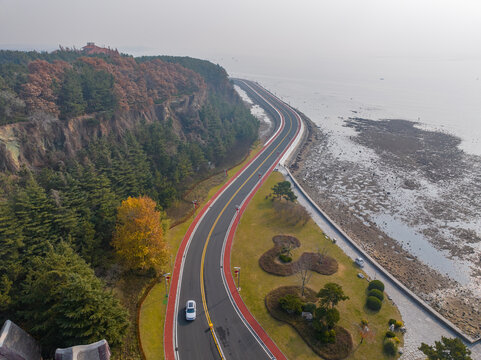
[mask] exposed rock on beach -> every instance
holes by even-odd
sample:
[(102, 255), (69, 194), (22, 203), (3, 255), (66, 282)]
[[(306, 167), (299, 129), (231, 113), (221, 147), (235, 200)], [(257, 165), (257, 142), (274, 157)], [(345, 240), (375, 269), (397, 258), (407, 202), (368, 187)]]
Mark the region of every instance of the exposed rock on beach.
[(449, 134), (421, 129), (415, 123), (403, 120), (382, 120), (378, 121), (356, 118), (346, 119), (343, 125), (353, 130), (353, 135), (347, 137), (342, 145), (336, 144), (337, 140), (305, 118), (309, 132), (306, 142), (289, 168), (309, 194), (330, 217), (387, 270), (404, 284), (467, 334), (475, 338), (481, 335), (481, 308), (478, 300), (481, 295), (481, 240), (480, 236), (481, 214), (481, 157), (467, 154), (459, 149), (460, 139)]

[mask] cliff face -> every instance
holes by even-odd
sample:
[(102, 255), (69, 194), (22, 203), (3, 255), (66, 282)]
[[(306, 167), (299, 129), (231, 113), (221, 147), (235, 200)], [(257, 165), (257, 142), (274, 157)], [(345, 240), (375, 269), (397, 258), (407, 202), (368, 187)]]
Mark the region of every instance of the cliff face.
[[(82, 52), (61, 49), (53, 53), (0, 51), (0, 259), (0, 320), (5, 317), (19, 319), (27, 331), (40, 340), (44, 349), (71, 346), (71, 329), (98, 329), (103, 335), (88, 331), (84, 334), (108, 338), (113, 345), (122, 343), (125, 322), (121, 316), (122, 310), (114, 301), (112, 294), (96, 292), (96, 280), (87, 263), (103, 274), (118, 274), (120, 269), (111, 262), (116, 258), (110, 245), (115, 230), (117, 210), (122, 201), (131, 197), (148, 196), (164, 210), (181, 203), (181, 213), (190, 208), (191, 204), (181, 201), (182, 195), (193, 183), (210, 175), (216, 166), (223, 166), (242, 156), (257, 137), (258, 122), (236, 94), (223, 68), (206, 61), (188, 58), (155, 57), (140, 59), (109, 52), (88, 56)], [(60, 330), (49, 314), (53, 302), (60, 304), (54, 312), (63, 319), (70, 318), (62, 312), (72, 310), (58, 299), (58, 285), (45, 286), (44, 280), (52, 271), (71, 281), (61, 281), (67, 290), (75, 292), (75, 296), (66, 300), (80, 307), (101, 301), (100, 307), (106, 311), (102, 325), (98, 326), (85, 311)], [(119, 353), (133, 352), (136, 344), (128, 343)], [(33, 295), (20, 296), (28, 286)], [(111, 324), (112, 334), (105, 323)], [(56, 334), (53, 338), (44, 334)]]
[[(172, 121), (172, 130), (181, 141), (194, 141), (204, 143), (198, 132), (191, 130), (204, 128), (198, 113), (207, 101), (207, 91), (204, 86), (192, 95), (182, 95), (170, 99), (161, 104), (155, 104), (147, 106), (142, 110), (117, 111), (114, 115), (102, 116), (83, 115), (73, 119), (65, 120), (59, 120), (56, 116), (42, 112), (37, 112), (29, 116), (28, 121), (0, 126), (0, 171), (7, 171), (16, 172), (22, 165), (32, 169), (56, 164), (74, 156), (79, 150), (96, 140), (111, 136), (115, 138), (121, 137), (126, 131), (132, 130), (141, 124), (147, 124), (158, 122)], [(189, 123), (189, 130), (184, 124)]]

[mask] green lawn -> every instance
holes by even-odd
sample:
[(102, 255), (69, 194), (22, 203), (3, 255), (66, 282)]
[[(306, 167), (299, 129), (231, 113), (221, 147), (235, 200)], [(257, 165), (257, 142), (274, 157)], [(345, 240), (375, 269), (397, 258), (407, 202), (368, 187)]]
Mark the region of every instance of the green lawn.
[[(164, 358), (163, 341), (163, 330), (167, 300), (166, 296), (166, 291), (164, 283), (159, 283), (154, 286), (146, 297), (140, 308), (139, 325), (139, 335), (143, 350), (147, 360), (156, 360)], [(201, 199), (202, 202), (200, 208), (209, 200), (228, 179), (222, 174), (213, 177), (199, 184), (191, 193), (195, 194), (197, 199)], [(167, 240), (171, 249), (173, 264), (178, 249), (183, 238), (194, 217), (190, 217), (188, 220), (180, 224), (169, 230), (167, 234)], [(232, 177), (238, 171), (263, 147), (259, 144), (251, 150), (250, 155), (240, 164), (228, 172), (228, 178)], [(207, 194), (202, 200), (199, 194)]]
[[(289, 359), (319, 359), (292, 327), (271, 317), (264, 304), (265, 295), (276, 287), (287, 285), (299, 285), (299, 280), (296, 276), (280, 277), (268, 274), (259, 267), (258, 260), (261, 254), (273, 247), (272, 236), (279, 234), (288, 234), (297, 237), (301, 243), (301, 247), (294, 250), (294, 261), (304, 252), (327, 251), (327, 254), (335, 258), (339, 264), (338, 272), (330, 276), (325, 276), (314, 273), (308, 286), (317, 291), (327, 282), (334, 282), (340, 284), (350, 299), (341, 303), (338, 307), (341, 314), (339, 325), (347, 329), (353, 335), (354, 351), (348, 359), (388, 359), (382, 352), (382, 341), (385, 333), (388, 329), (389, 318), (402, 319), (397, 309), (389, 300), (385, 299), (381, 310), (377, 314), (365, 309), (367, 281), (356, 277), (359, 270), (341, 249), (327, 239), (317, 225), (311, 219), (306, 225), (288, 226), (280, 222), (273, 209), (271, 200), (265, 199), (273, 185), (284, 179), (280, 173), (273, 173), (252, 200), (243, 216), (235, 237), (232, 251), (231, 266), (240, 266), (242, 270), (241, 281), (241, 295), (249, 309), (262, 326)], [(368, 320), (373, 336), (361, 345), (358, 325), (362, 319)]]

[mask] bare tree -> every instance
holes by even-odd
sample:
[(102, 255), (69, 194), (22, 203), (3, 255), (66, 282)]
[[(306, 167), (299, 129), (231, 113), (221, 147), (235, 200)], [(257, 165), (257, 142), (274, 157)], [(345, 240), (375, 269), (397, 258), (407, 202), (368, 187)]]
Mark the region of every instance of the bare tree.
[(297, 246), (290, 241), (288, 241), (283, 244), (281, 249), (281, 253), (285, 254), (288, 256), (292, 257), (292, 250)]
[(305, 288), (309, 282), (311, 278), (313, 273), (310, 269), (310, 265), (309, 260), (308, 261), (305, 257), (301, 257), (297, 262), (295, 265), (297, 270), (296, 275), (301, 285), (301, 296), (305, 296), (304, 295)]
[(325, 246), (321, 248), (319, 246), (317, 249), (317, 253), (319, 265), (320, 263), (321, 265), (324, 259), (328, 254), (328, 250), (326, 246)]

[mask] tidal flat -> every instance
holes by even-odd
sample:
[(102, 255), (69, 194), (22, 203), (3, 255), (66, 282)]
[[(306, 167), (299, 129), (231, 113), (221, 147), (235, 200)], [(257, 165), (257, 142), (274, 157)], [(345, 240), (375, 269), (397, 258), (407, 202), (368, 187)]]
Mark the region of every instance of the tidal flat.
[(414, 122), (395, 119), (373, 120), (354, 117), (341, 120), (349, 134), (341, 144), (338, 137), (311, 124), (311, 142), (291, 166), (293, 173), (319, 205), (359, 244), (386, 269), (439, 312), (469, 335), (476, 338), (481, 335), (481, 308), (479, 302), (481, 290), (481, 202), (481, 157), (465, 153), (460, 147), (461, 139), (444, 132), (426, 130)]

